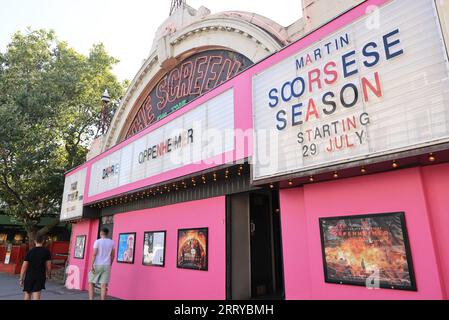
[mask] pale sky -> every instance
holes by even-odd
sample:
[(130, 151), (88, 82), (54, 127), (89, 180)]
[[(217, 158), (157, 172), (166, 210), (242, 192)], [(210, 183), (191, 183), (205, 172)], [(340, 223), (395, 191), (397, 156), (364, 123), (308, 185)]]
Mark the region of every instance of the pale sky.
[[(127, 79), (132, 80), (139, 69), (143, 60), (148, 56), (155, 32), (160, 24), (168, 17), (171, 0), (0, 0), (0, 51), (4, 51), (13, 33), (18, 30), (23, 30), (27, 27), (54, 29), (59, 39), (66, 41), (77, 50), (85, 54), (94, 43), (103, 42), (109, 53), (121, 61), (114, 70), (120, 80)], [(187, 3), (196, 9), (203, 5), (211, 9), (212, 13), (233, 10), (254, 12), (272, 19), (282, 25), (286, 27), (301, 17), (301, 0), (295, 0), (205, 0), (188, 0)]]

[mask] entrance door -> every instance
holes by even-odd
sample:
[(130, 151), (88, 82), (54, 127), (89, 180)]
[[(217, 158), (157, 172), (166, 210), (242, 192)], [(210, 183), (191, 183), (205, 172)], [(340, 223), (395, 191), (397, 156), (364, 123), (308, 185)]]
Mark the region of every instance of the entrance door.
[(100, 221), (98, 234), (98, 238), (100, 236), (100, 232), (103, 228), (107, 228), (109, 231), (108, 238), (111, 239), (113, 238), (113, 231), (114, 221), (113, 216), (105, 216), (100, 219)]
[[(98, 232), (98, 237), (96, 238), (100, 238), (100, 233), (103, 228), (105, 228), (109, 230), (108, 236), (106, 236), (110, 239), (114, 238), (113, 237), (113, 236), (114, 216), (105, 216), (103, 217), (101, 217), (100, 220)], [(99, 284), (95, 284), (94, 286), (96, 295), (97, 294), (100, 294), (101, 288), (101, 287)]]
[(228, 196), (227, 250), (227, 297), (234, 300), (253, 299), (275, 299), (284, 297), (283, 266), (278, 194), (276, 191), (261, 191)]
[(268, 194), (256, 194), (250, 194), (250, 236), (251, 258), (251, 292), (253, 298), (270, 295), (274, 293), (273, 282), (273, 272), (272, 235), (270, 217), (270, 198)]

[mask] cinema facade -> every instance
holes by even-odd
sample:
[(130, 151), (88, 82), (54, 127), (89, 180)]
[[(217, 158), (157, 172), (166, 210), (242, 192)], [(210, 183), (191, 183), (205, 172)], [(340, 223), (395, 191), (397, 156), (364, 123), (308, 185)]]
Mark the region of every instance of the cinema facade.
[(327, 1), (305, 1), (304, 18), (286, 29), (255, 14), (234, 12), (211, 15), (204, 7), (196, 11), (187, 6), (180, 8), (158, 31), (152, 52), (133, 81), (106, 135), (94, 144), (87, 162), (67, 173), (61, 218), (74, 224), (66, 286), (86, 290), (93, 245), (101, 227), (109, 228), (117, 249), (108, 294), (123, 299), (241, 299), (264, 298), (306, 299), (447, 299), (449, 291), (449, 234), (449, 201), (449, 66), (446, 46), (449, 14), (448, 3), (430, 0), (370, 0), (365, 1), (347, 1), (348, 7), (328, 8)]

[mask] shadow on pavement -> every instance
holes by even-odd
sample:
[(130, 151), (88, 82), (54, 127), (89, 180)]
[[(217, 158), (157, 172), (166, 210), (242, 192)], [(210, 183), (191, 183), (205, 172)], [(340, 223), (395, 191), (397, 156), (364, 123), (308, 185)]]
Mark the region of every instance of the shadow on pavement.
[[(70, 290), (66, 289), (62, 284), (54, 282), (50, 280), (46, 284), (46, 290), (43, 289), (41, 299), (44, 300), (88, 300), (88, 295), (86, 291)], [(23, 300), (23, 295), (22, 288), (20, 288), (19, 283), (19, 277), (6, 274), (0, 273), (0, 300)], [(119, 299), (108, 297), (108, 300), (119, 300)], [(96, 295), (96, 299), (99, 299), (98, 295)]]

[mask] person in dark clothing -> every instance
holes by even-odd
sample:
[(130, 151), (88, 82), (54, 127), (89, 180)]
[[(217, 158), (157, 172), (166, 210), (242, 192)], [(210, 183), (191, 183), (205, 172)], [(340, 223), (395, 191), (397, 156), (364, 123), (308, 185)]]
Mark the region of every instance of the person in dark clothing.
[(23, 263), (20, 275), (20, 286), (23, 287), (24, 295), (24, 300), (40, 300), (42, 290), (45, 289), (45, 281), (50, 278), (51, 272), (51, 254), (49, 250), (43, 247), (45, 237), (38, 235), (35, 241), (35, 247), (28, 252)]

